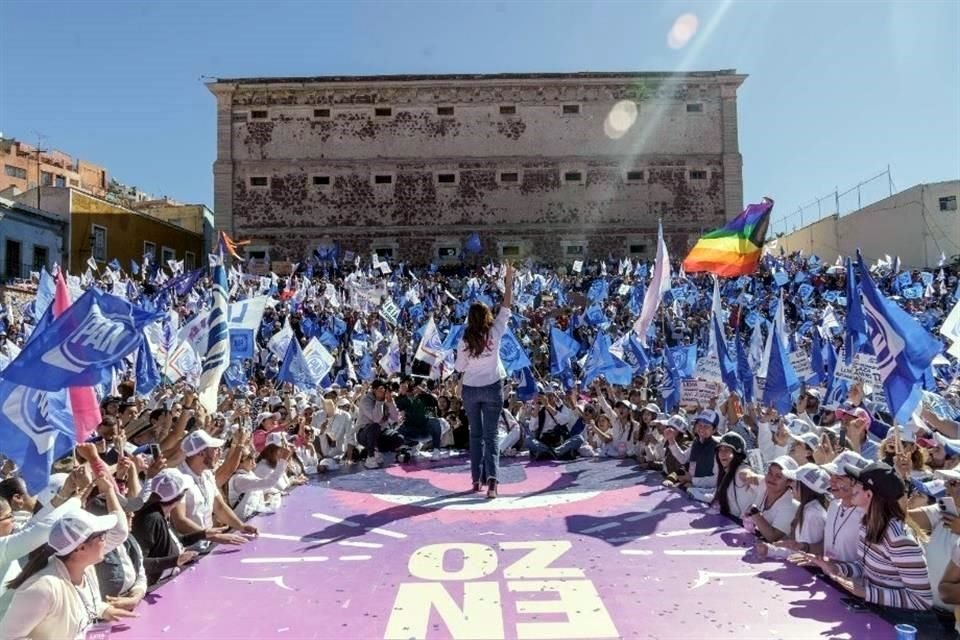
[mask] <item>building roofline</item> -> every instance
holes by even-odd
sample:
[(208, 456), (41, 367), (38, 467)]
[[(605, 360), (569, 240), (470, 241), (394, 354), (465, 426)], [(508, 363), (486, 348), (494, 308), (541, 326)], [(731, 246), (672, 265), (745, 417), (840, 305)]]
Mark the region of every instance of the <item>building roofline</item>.
[(24, 212), (28, 213), (61, 226), (68, 226), (68, 220), (54, 213), (43, 210), (0, 195), (0, 207), (12, 210)]
[(328, 84), (375, 83), (444, 82), (480, 82), (503, 81), (556, 80), (673, 80), (727, 78), (741, 83), (747, 76), (737, 73), (735, 69), (724, 70), (680, 72), (638, 71), (612, 72), (572, 72), (475, 74), (407, 74), (385, 75), (343, 75), (321, 76), (269, 77), (217, 78), (206, 84), (211, 88), (221, 85)]

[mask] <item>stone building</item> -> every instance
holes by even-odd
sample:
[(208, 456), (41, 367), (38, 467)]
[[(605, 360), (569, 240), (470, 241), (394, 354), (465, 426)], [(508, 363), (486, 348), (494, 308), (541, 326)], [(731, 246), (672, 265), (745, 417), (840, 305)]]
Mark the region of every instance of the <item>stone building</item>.
[(662, 218), (669, 245), (678, 255), (704, 231), (721, 225), (742, 210), (742, 162), (738, 144), (736, 92), (746, 76), (727, 71), (683, 73), (581, 73), (220, 79), (207, 85), (217, 99), (217, 158), (214, 165), (216, 226), (251, 242), (250, 254), (297, 261), (319, 248), (339, 241), (341, 249), (413, 261), (458, 262), (467, 236), (477, 231), (487, 255), (563, 260), (613, 255), (653, 256), (658, 218)]

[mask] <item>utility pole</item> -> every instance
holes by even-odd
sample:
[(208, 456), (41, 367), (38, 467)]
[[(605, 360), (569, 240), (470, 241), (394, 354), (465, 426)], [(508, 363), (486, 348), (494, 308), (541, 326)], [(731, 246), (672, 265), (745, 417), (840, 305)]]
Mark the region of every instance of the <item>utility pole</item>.
[(36, 184), (37, 192), (37, 202), (36, 207), (39, 211), (41, 208), (41, 189), (42, 185), (41, 174), (41, 153), (48, 151), (48, 149), (41, 149), (42, 140), (47, 137), (36, 131), (33, 132), (37, 134), (36, 159), (37, 180)]

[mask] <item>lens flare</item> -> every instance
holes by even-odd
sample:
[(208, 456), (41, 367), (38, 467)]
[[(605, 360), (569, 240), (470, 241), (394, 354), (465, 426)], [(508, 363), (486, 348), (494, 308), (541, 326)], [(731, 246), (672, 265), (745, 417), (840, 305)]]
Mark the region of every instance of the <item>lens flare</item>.
[(677, 18), (669, 32), (667, 38), (667, 44), (672, 49), (679, 50), (686, 46), (696, 33), (699, 26), (699, 21), (696, 15), (691, 13), (686, 13)]
[(632, 101), (626, 100), (615, 103), (604, 122), (604, 131), (607, 136), (612, 139), (618, 139), (624, 136), (635, 123), (638, 116), (638, 110), (636, 104)]

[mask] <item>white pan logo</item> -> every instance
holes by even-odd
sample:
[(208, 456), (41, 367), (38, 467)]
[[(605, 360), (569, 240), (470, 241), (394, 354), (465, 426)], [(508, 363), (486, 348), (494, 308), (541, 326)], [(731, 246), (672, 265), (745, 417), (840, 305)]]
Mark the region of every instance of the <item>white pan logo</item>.
[(44, 363), (72, 373), (79, 373), (91, 367), (114, 361), (119, 355), (129, 353), (136, 345), (138, 334), (134, 331), (129, 315), (119, 315), (105, 316), (95, 302), (90, 307), (88, 314), (65, 340), (45, 353), (41, 358)]
[(18, 385), (11, 392), (4, 400), (2, 406), (2, 412), (11, 423), (17, 425), (34, 443), (39, 454), (44, 454), (53, 447), (57, 433), (45, 418), (48, 414), (48, 394), (36, 389)]

